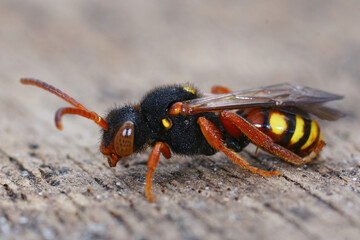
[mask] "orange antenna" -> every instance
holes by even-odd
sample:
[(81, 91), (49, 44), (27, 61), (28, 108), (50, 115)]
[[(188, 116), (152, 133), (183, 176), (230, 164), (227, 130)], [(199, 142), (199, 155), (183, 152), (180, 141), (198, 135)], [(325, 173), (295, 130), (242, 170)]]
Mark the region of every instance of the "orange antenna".
[(62, 131), (62, 126), (61, 119), (64, 114), (72, 114), (82, 116), (92, 120), (100, 126), (105, 130), (108, 130), (108, 126), (105, 120), (96, 113), (95, 112), (91, 112), (87, 109), (84, 106), (68, 95), (60, 90), (46, 83), (39, 80), (28, 78), (23, 78), (19, 80), (23, 84), (36, 86), (56, 95), (61, 98), (75, 107), (74, 109), (69, 107), (65, 108), (61, 108), (56, 112), (55, 119), (55, 123), (58, 129)]

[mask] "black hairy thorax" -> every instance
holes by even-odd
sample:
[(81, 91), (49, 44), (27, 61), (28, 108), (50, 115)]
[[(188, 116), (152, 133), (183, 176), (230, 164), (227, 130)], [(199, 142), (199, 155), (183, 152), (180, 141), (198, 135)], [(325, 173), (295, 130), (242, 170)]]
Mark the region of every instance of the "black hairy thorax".
[[(174, 153), (186, 155), (199, 155), (197, 154), (211, 155), (216, 152), (208, 143), (204, 137), (197, 122), (197, 118), (204, 116), (213, 123), (225, 134), (225, 138), (229, 141), (230, 145), (234, 145), (236, 151), (240, 151), (246, 144), (243, 140), (239, 141), (230, 137), (224, 130), (219, 119), (217, 114), (213, 113), (204, 113), (188, 116), (177, 115), (173, 116), (168, 115), (169, 108), (176, 102), (181, 102), (200, 97), (197, 92), (197, 91), (189, 87), (176, 86), (172, 87), (166, 87), (157, 89), (146, 95), (140, 105), (142, 114), (150, 129), (151, 146), (160, 141), (167, 143)], [(172, 127), (166, 128), (162, 121), (169, 121)]]

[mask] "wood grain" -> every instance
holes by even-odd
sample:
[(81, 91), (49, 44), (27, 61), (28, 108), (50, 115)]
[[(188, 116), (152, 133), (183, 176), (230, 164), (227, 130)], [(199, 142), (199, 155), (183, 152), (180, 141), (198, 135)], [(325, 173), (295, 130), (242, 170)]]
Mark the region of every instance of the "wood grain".
[[(360, 232), (360, 151), (359, 105), (360, 75), (359, 64), (360, 20), (358, 1), (335, 2), (310, 1), (292, 2), (277, 1), (267, 2), (248, 2), (184, 1), (174, 2), (152, 1), (76, 1), (46, 2), (38, 0), (29, 2), (4, 0), (0, 4), (0, 188), (0, 239), (7, 239), (230, 239), (358, 239)], [(283, 176), (266, 178), (240, 169), (222, 155), (192, 157), (175, 156), (169, 160), (161, 159), (154, 178), (153, 192), (157, 201), (154, 205), (147, 202), (144, 191), (148, 151), (132, 157), (120, 166), (110, 169), (98, 149), (100, 140), (99, 127), (88, 120), (76, 117), (65, 116), (63, 120), (64, 129), (61, 133), (55, 127), (53, 121), (55, 110), (68, 104), (41, 90), (19, 84), (20, 77), (35, 77), (57, 86), (88, 108), (104, 116), (112, 106), (138, 102), (148, 90), (158, 85), (190, 82), (206, 93), (212, 85), (222, 84), (236, 90), (283, 82), (301, 84), (344, 95), (345, 100), (333, 104), (346, 113), (347, 117), (335, 122), (320, 122), (327, 145), (318, 159), (304, 166), (295, 167), (261, 151), (256, 156), (254, 147), (247, 148), (241, 155), (259, 168), (281, 170)]]

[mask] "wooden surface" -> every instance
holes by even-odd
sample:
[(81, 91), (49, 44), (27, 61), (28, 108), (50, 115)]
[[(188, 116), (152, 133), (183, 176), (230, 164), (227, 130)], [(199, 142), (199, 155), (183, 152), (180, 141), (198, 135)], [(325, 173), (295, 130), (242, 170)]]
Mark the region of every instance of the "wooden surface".
[[(264, 239), (358, 239), (360, 232), (360, 132), (359, 124), (360, 80), (360, 18), (358, 1), (267, 1), (263, 3), (250, 1), (230, 1), (225, 4), (220, 1), (111, 1), (17, 1), (0, 1), (0, 239), (53, 239)], [(144, 196), (144, 184), (148, 152), (131, 157), (127, 163), (110, 169), (98, 149), (100, 139), (99, 128), (90, 121), (76, 117), (64, 117), (64, 131), (58, 131), (53, 124), (54, 113), (59, 107), (68, 106), (65, 102), (41, 90), (19, 84), (19, 77), (35, 77), (53, 84), (68, 93), (87, 107), (103, 115), (116, 104), (135, 103), (152, 87), (164, 84), (190, 82), (206, 93), (212, 85), (221, 84), (237, 90), (283, 82), (302, 84), (345, 95), (345, 100), (333, 104), (349, 115), (337, 122), (321, 122), (324, 136), (328, 144), (318, 159), (304, 166), (295, 167), (263, 152), (255, 156), (253, 146), (240, 154), (257, 167), (279, 169), (284, 176), (267, 178), (240, 169), (220, 154), (210, 157), (201, 156), (192, 158), (176, 156), (169, 160), (161, 159), (154, 180), (155, 205), (148, 203)]]

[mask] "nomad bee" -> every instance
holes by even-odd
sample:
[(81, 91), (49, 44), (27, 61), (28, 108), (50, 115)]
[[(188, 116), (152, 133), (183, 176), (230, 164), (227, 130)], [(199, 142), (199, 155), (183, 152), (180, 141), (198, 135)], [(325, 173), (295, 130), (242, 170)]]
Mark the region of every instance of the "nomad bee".
[(60, 108), (56, 113), (55, 122), (58, 129), (62, 129), (61, 119), (64, 114), (75, 114), (91, 119), (103, 129), (103, 133), (100, 151), (106, 156), (111, 167), (115, 167), (118, 161), (134, 153), (144, 150), (147, 146), (151, 146), (152, 150), (148, 162), (148, 170), (145, 190), (147, 198), (150, 202), (154, 201), (151, 191), (152, 176), (158, 163), (161, 153), (166, 158), (171, 158), (171, 152), (184, 155), (213, 155), (219, 150), (241, 167), (250, 171), (264, 176), (279, 175), (279, 171), (265, 171), (249, 165), (249, 163), (237, 154), (251, 142), (257, 146), (289, 163), (296, 165), (304, 164), (316, 157), (325, 144), (322, 138), (318, 123), (309, 116), (314, 115), (321, 119), (335, 120), (343, 116), (339, 111), (323, 106), (323, 103), (344, 98), (341, 96), (310, 88), (289, 84), (280, 84), (242, 91), (230, 92), (226, 87), (212, 87), (212, 94), (201, 96), (196, 89), (189, 86), (167, 86), (158, 88), (148, 93), (138, 105), (112, 109), (104, 119), (96, 113), (89, 110), (62, 91), (44, 82), (38, 80), (25, 78), (20, 80), (22, 84), (33, 85), (44, 89), (58, 96), (75, 107)]

